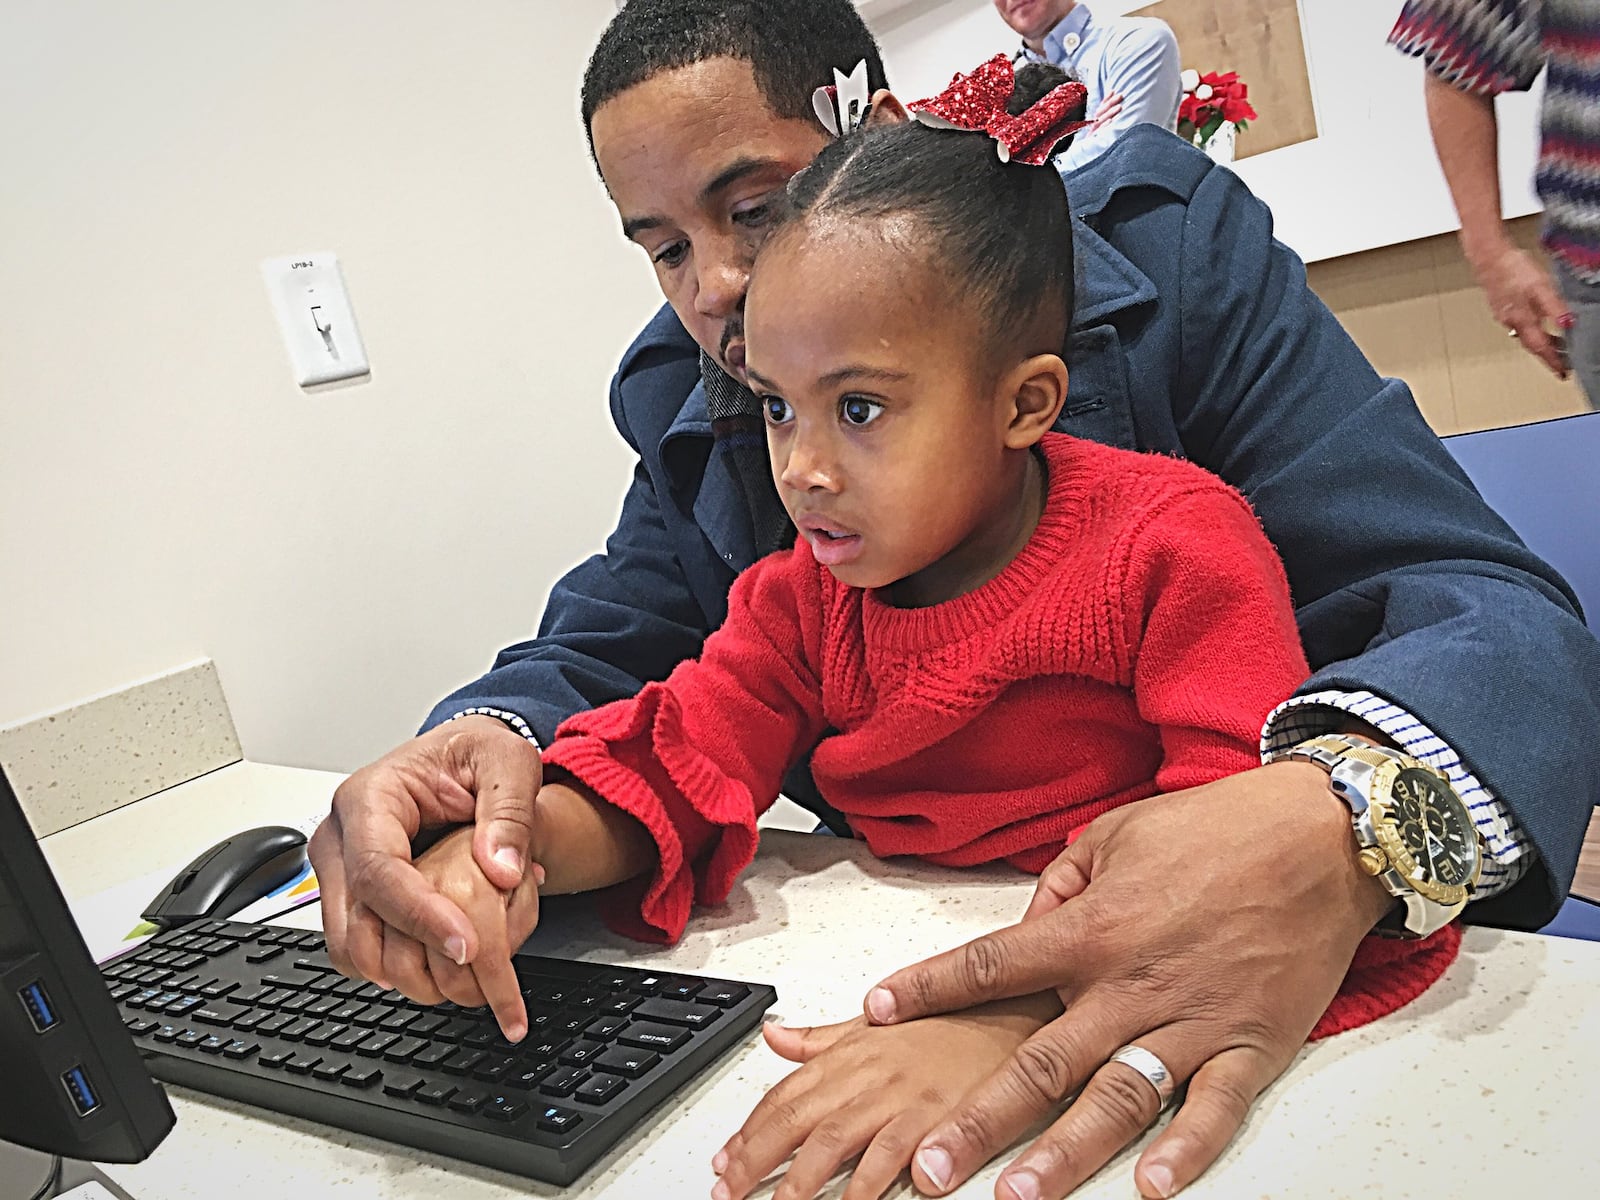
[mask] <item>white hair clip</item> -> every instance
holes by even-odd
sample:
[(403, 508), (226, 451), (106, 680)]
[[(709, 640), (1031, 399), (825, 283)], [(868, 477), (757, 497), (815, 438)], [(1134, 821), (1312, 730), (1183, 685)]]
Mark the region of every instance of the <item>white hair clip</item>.
[(834, 83), (817, 88), (813, 94), (813, 108), (820, 122), (834, 138), (849, 135), (865, 120), (870, 109), (870, 95), (867, 66), (863, 58), (847, 77), (837, 68), (833, 69)]

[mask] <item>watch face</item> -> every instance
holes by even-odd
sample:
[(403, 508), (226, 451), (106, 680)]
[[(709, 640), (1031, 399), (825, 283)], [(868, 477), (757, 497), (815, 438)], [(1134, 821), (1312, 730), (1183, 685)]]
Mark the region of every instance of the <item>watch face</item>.
[(1478, 870), (1479, 852), (1474, 828), (1465, 806), (1446, 783), (1428, 771), (1410, 767), (1399, 770), (1391, 787), (1389, 804), (1400, 842), (1416, 866), (1408, 874), (1424, 893), (1430, 884), (1452, 889), (1471, 885)]

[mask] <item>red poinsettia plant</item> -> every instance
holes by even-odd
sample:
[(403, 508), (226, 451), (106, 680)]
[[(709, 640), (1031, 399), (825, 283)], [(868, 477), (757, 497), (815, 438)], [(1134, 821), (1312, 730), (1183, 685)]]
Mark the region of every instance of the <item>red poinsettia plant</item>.
[(1258, 119), (1258, 115), (1249, 102), (1247, 85), (1240, 79), (1237, 72), (1199, 74), (1196, 70), (1185, 70), (1182, 77), (1182, 95), (1178, 112), (1178, 134), (1202, 147), (1225, 123), (1233, 125), (1239, 131), (1246, 129), (1250, 120)]

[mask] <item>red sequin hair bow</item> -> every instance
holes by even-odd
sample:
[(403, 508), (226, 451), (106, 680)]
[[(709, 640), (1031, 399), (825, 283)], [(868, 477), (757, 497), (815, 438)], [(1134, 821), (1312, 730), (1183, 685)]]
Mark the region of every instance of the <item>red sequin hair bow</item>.
[(1015, 89), (1015, 72), (1009, 57), (999, 54), (969, 74), (958, 74), (940, 95), (907, 105), (915, 121), (929, 126), (987, 133), (995, 139), (1001, 162), (1015, 161), (1031, 165), (1044, 165), (1060, 141), (1092, 123), (1069, 118), (1086, 102), (1087, 90), (1083, 84), (1070, 80), (1056, 87), (1023, 113), (1013, 116), (1005, 108)]

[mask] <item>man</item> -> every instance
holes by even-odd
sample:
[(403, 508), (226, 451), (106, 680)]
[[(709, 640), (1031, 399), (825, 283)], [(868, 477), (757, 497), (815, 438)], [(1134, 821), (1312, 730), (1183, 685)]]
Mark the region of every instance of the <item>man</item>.
[[(1496, 318), (1525, 349), (1564, 381), (1574, 368), (1591, 408), (1600, 406), (1600, 196), (1594, 187), (1594, 163), (1600, 155), (1600, 12), (1581, 0), (1410, 0), (1390, 36), (1391, 44), (1426, 61), (1425, 94), (1431, 134), (1459, 217), (1461, 248)], [(1501, 217), (1495, 95), (1526, 88), (1549, 65), (1541, 115), (1542, 143), (1536, 186), (1545, 207), (1543, 242), (1551, 256), (1554, 276), (1513, 242)]]
[[(889, 977), (866, 1004), (874, 1020), (895, 1020), (1048, 988), (1070, 988), (1073, 1005), (919, 1147), (915, 1179), (930, 1193), (953, 1188), (1080, 1085), (1083, 1096), (1006, 1170), (1012, 1196), (1063, 1196), (1143, 1131), (1156, 1114), (1156, 1094), (1110, 1058), (1135, 1040), (1188, 1086), (1187, 1100), (1135, 1169), (1144, 1194), (1163, 1197), (1191, 1182), (1226, 1147), (1254, 1097), (1286, 1067), (1337, 987), (1360, 938), (1392, 909), (1392, 898), (1359, 868), (1349, 812), (1318, 765), (1278, 759), (1312, 733), (1349, 729), (1409, 747), (1451, 775), (1490, 848), (1475, 919), (1533, 928), (1550, 918), (1568, 887), (1600, 774), (1600, 652), (1563, 585), (1487, 510), (1423, 421), (1402, 383), (1380, 380), (1306, 286), (1300, 262), (1270, 238), (1270, 215), (1236, 177), (1162, 131), (1138, 128), (1067, 182), (1078, 225), (1079, 293), (1062, 430), (1111, 444), (1188, 455), (1248, 494), (1286, 562), (1314, 675), (1263, 731), (1267, 765), (1198, 790), (1157, 797), (1096, 820), (1044, 875), (1029, 921)], [(501, 1012), (512, 945), (483, 946), (460, 910), (422, 880), (410, 858), (417, 833), (473, 820), (473, 855), (498, 886), (512, 889), (541, 854), (527, 833), (534, 796), (580, 826), (633, 820), (558, 778), (542, 782), (537, 747), (570, 712), (633, 692), (694, 653), (722, 619), (735, 573), (786, 538), (743, 368), (742, 301), (751, 260), (786, 179), (818, 153), (825, 137), (811, 118), (811, 88), (865, 58), (875, 90), (885, 83), (875, 45), (848, 0), (631, 0), (604, 34), (586, 73), (582, 106), (595, 158), (626, 235), (648, 254), (668, 303), (625, 354), (610, 392), (613, 417), (640, 460), (608, 548), (557, 584), (535, 640), (503, 651), (493, 671), (437, 706), (424, 732), (342, 784), (313, 844), (331, 953), (344, 969), (435, 1001), (465, 963)], [(882, 118), (902, 111), (881, 89), (873, 103)]]
[(1060, 66), (1088, 88), (1087, 111), (1095, 114), (1108, 97), (1121, 96), (1121, 112), (1079, 138), (1055, 161), (1064, 173), (1100, 157), (1113, 142), (1136, 124), (1149, 123), (1175, 130), (1180, 94), (1180, 55), (1175, 37), (1167, 23), (1153, 18), (1097, 19), (1086, 6), (1073, 0), (993, 0), (1000, 17), (1023, 39), (1023, 55)]

